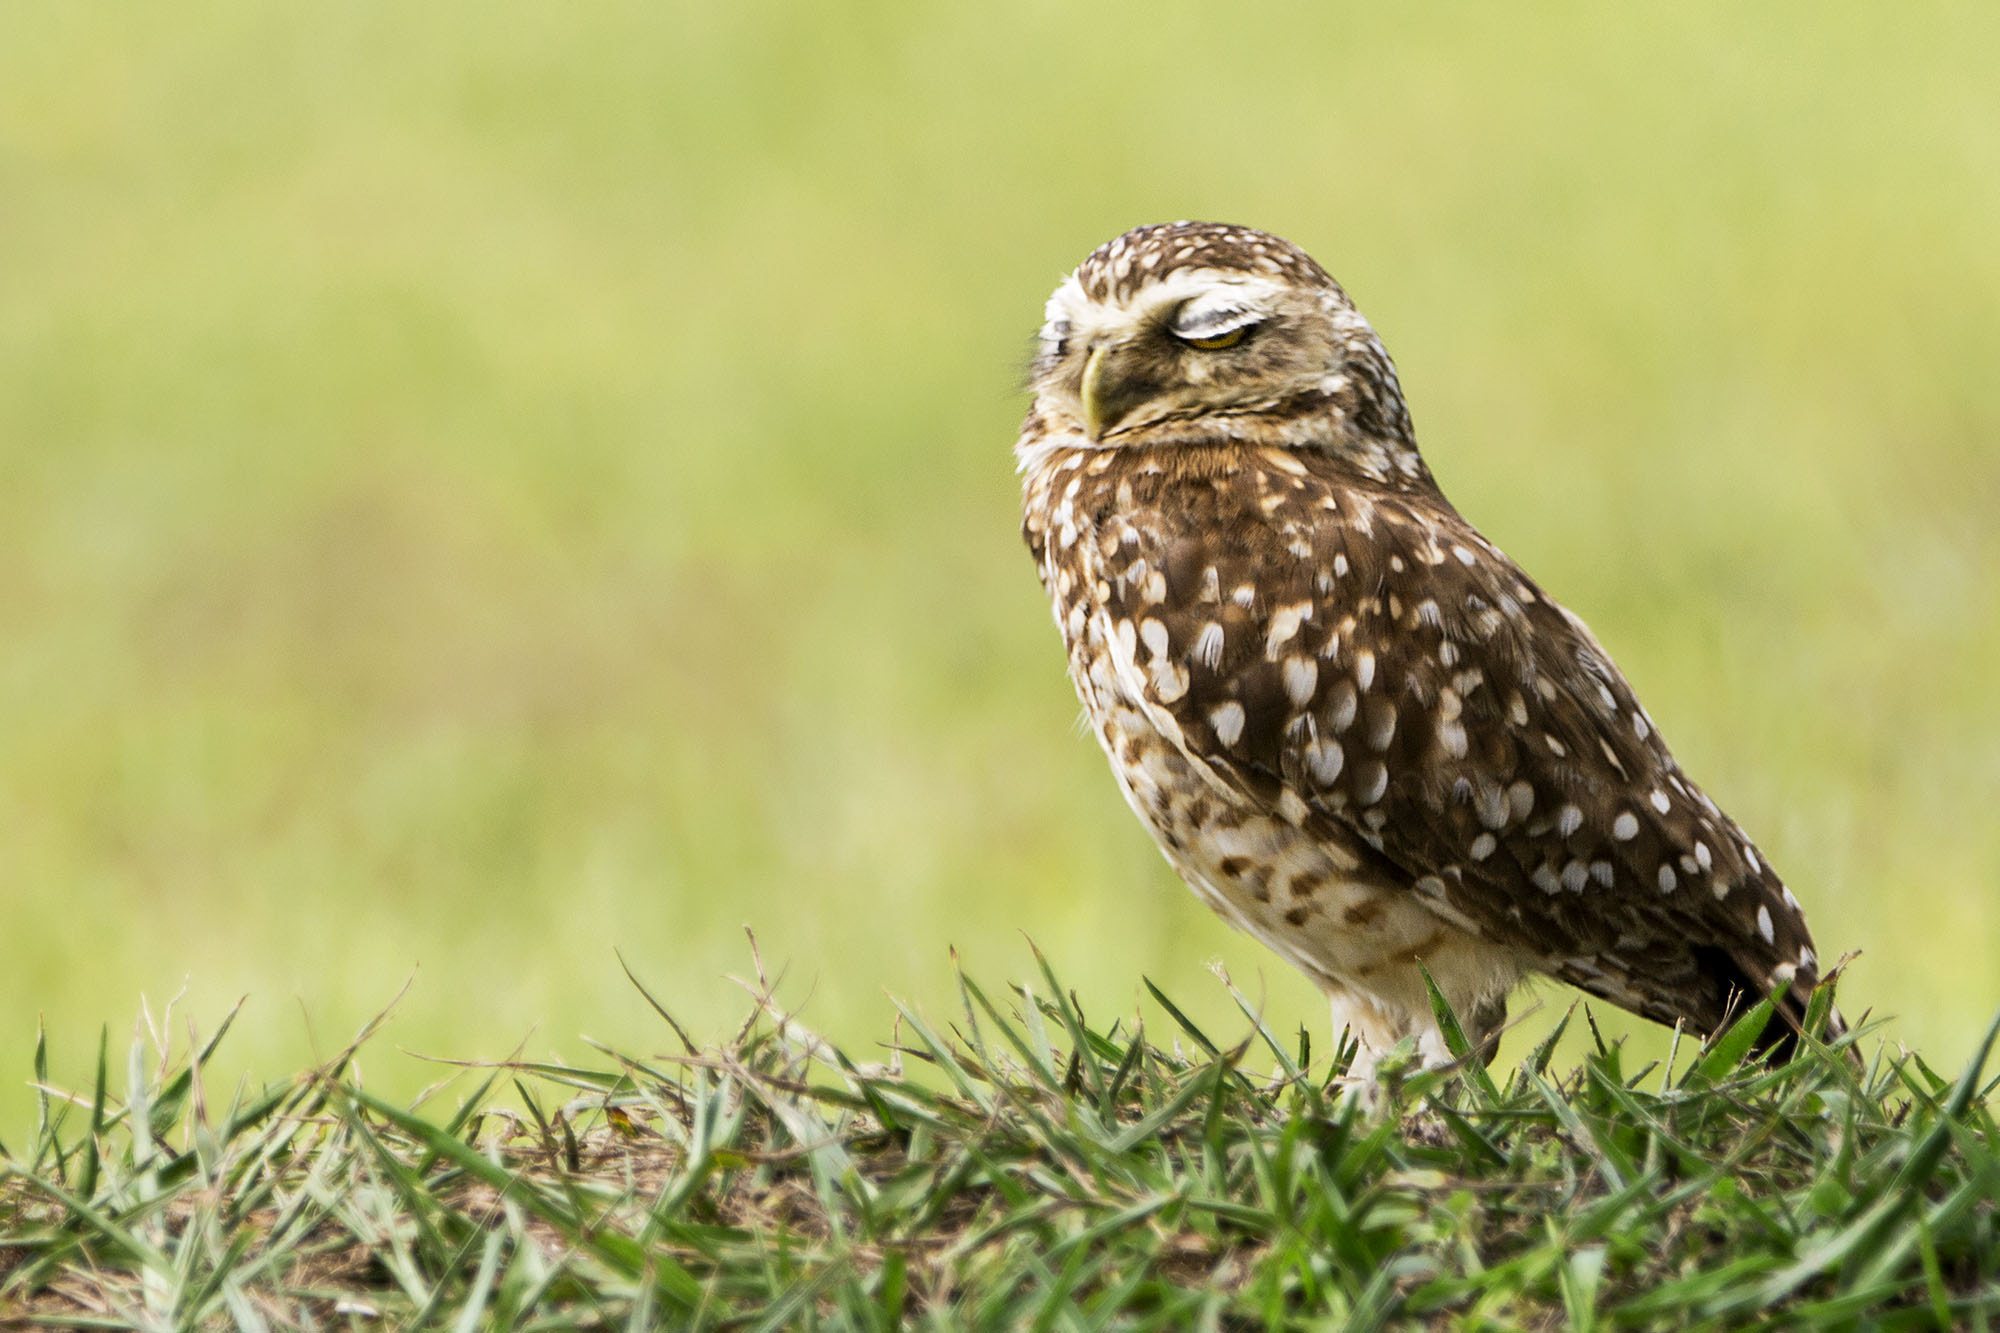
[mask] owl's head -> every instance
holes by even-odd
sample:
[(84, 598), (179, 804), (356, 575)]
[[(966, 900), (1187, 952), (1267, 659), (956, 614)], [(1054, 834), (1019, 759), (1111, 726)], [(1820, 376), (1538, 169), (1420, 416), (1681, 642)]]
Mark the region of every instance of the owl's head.
[(1407, 442), (1408, 426), (1393, 368), (1374, 332), (1333, 278), (1302, 249), (1278, 237), (1242, 226), (1178, 221), (1133, 229), (1093, 251), (1049, 298), (1032, 375), (1037, 411), (1046, 429), (1079, 435), (1102, 447), (1205, 441), (1256, 440), (1329, 446), (1353, 430)]

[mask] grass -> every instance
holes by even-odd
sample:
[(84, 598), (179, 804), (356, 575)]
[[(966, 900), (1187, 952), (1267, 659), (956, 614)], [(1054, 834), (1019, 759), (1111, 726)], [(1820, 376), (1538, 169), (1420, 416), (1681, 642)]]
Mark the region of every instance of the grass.
[(43, 1084), (39, 1128), (0, 1168), (0, 1311), (14, 1327), (893, 1329), (1610, 1328), (1987, 1328), (2000, 1312), (2000, 1134), (1986, 1101), (1991, 1029), (1965, 1070), (1947, 1079), (1912, 1053), (1812, 1042), (1779, 1068), (1744, 1060), (1769, 1010), (1761, 1005), (1711, 1044), (1631, 1068), (1623, 1045), (1596, 1039), (1578, 1068), (1555, 1074), (1551, 1038), (1513, 1069), (1422, 1070), (1393, 1060), (1375, 1108), (1328, 1079), (1342, 1061), (1314, 1060), (1307, 1033), (1283, 1040), (1232, 986), (1242, 1039), (1225, 1046), (1156, 990), (1171, 1038), (1088, 1016), (1039, 956), (1035, 981), (992, 994), (964, 973), (948, 1028), (905, 1007), (891, 1039), (864, 1058), (831, 1044), (779, 1008), (761, 971), (748, 1018), (730, 1040), (700, 1048), (660, 1006), (679, 1051), (641, 1058), (604, 1049), (593, 1064), (510, 1061), (463, 1070), (473, 1088), (402, 1104), (364, 1087), (354, 1063), (376, 1024), (331, 1060), (284, 1083), (218, 1100), (203, 1073), (224, 1034), (175, 1044), (164, 1031), (129, 1052), (122, 1098), (102, 1047), (92, 1088), (63, 1094)]

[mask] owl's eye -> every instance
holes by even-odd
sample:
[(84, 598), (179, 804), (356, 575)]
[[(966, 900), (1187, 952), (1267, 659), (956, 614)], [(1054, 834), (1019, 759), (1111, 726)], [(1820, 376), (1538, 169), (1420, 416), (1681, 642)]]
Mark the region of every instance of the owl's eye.
[(1193, 336), (1176, 333), (1176, 337), (1186, 345), (1200, 350), (1218, 350), (1233, 347), (1242, 342), (1254, 325), (1244, 324), (1212, 336)]
[(1166, 330), (1183, 345), (1200, 350), (1222, 350), (1241, 344), (1263, 321), (1256, 312), (1232, 301), (1226, 303), (1198, 298), (1182, 305), (1166, 323)]

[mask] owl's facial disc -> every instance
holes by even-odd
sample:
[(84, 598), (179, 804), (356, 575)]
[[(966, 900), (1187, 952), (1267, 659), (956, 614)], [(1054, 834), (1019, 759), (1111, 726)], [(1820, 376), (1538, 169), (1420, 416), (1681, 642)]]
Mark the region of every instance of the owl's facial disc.
[(1313, 323), (1324, 323), (1319, 294), (1288, 287), (1259, 274), (1219, 269), (1178, 269), (1125, 295), (1093, 299), (1074, 278), (1059, 287), (1049, 302), (1036, 365), (1035, 386), (1042, 405), (1067, 416), (1095, 443), (1123, 445), (1148, 427), (1204, 414), (1252, 412), (1285, 396), (1296, 383), (1322, 378), (1339, 355), (1329, 339), (1312, 337)]

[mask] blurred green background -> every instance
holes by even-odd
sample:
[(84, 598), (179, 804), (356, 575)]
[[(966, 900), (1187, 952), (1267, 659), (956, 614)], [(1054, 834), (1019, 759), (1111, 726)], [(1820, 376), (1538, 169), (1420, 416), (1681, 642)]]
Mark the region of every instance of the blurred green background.
[(1047, 290), (1095, 244), (1136, 223), (1189, 216), (1249, 222), (1297, 239), (1343, 279), (1396, 354), (1428, 457), (1456, 503), (1598, 629), (1695, 775), (1749, 828), (1807, 903), (1826, 957), (1861, 948), (1845, 1003), (1900, 1016), (1892, 1035), (1952, 1063), (2000, 1003), (2000, 244), (2000, 10), (1990, 5), (1486, 6), (468, 4), (287, 9), (231, 2), (142, 9), (98, 3), (8, 7), (0, 78), (0, 1131), (26, 1123), (36, 1015), (46, 1015), (57, 1078), (80, 1081), (106, 1022), (117, 1062), (142, 995), (210, 1027), (239, 994), (251, 1000), (212, 1080), (291, 1073), (416, 979), (369, 1077), (408, 1090), (433, 1076), (392, 1046), (466, 1057), (668, 1044), (614, 960), (615, 946), (697, 1033), (718, 1034), (742, 1012), (746, 922), (810, 1022), (859, 1044), (888, 1034), (891, 992), (942, 1016), (953, 1003), (950, 945), (988, 982), (1029, 975), (1031, 935), (1095, 1013), (1133, 1010), (1145, 974), (1231, 1034), (1243, 1030), (1205, 966), (1220, 957), (1284, 1030), (1326, 1019), (1303, 981), (1213, 919), (1170, 877), (1078, 731), (1058, 642), (1019, 539), (1011, 458), (1021, 371)]

